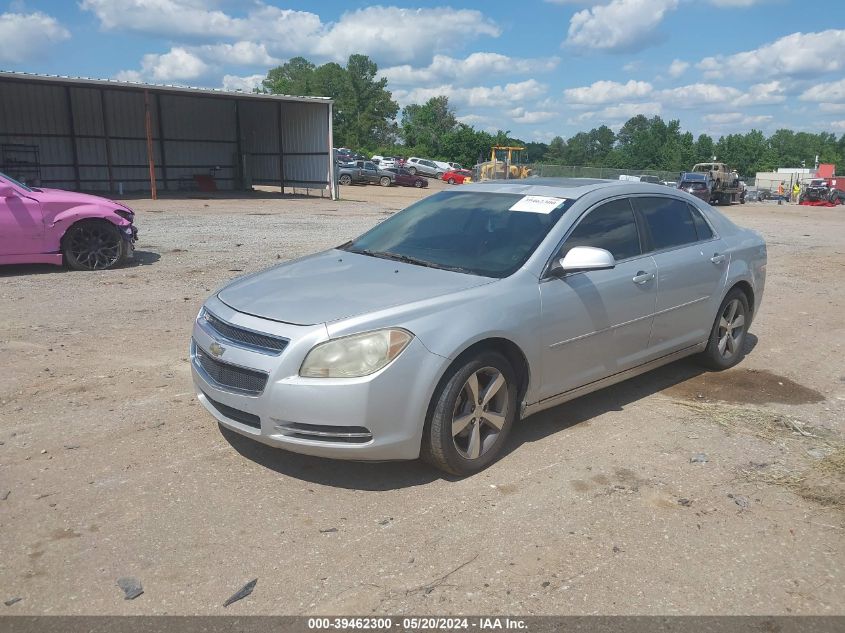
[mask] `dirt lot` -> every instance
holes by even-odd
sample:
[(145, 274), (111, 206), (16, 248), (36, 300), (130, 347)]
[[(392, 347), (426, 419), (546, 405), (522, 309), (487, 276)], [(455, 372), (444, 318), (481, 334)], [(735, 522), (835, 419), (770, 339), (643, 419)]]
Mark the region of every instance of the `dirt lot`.
[[(752, 327), (751, 352), (740, 366), (724, 374), (702, 373), (689, 361), (676, 364), (524, 420), (515, 430), (505, 457), (487, 471), (465, 480), (449, 480), (417, 463), (362, 464), (327, 461), (270, 449), (221, 430), (193, 397), (187, 355), (191, 323), (205, 297), (234, 276), (343, 242), (427, 191), (359, 187), (344, 190), (345, 201), (257, 196), (251, 199), (133, 201), (141, 234), (136, 265), (95, 275), (41, 267), (7, 267), (0, 272), (0, 552), (0, 601), (22, 597), (3, 614), (358, 614), (381, 613), (646, 614), (845, 614), (845, 451), (845, 364), (842, 359), (845, 336), (845, 211), (770, 204), (737, 205), (726, 212), (735, 220), (764, 232), (769, 244), (769, 277), (761, 314)], [(140, 578), (145, 594), (126, 602), (114, 581), (122, 575)], [(224, 610), (222, 602), (253, 577), (259, 579), (254, 594)]]

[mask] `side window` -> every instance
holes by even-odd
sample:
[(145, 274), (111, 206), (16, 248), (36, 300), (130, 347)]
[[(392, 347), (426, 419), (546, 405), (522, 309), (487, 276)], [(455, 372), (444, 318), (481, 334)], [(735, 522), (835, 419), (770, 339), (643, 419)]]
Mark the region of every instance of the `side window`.
[(651, 237), (653, 250), (660, 250), (696, 242), (698, 238), (692, 215), (688, 206), (685, 202), (673, 198), (655, 197), (636, 197), (631, 200), (643, 217)]
[(369, 161), (364, 163), (363, 168), (366, 170), (376, 171), (376, 167), (374, 163)]
[(618, 260), (626, 259), (641, 254), (640, 242), (634, 215), (628, 199), (619, 199), (604, 204), (590, 211), (578, 224), (563, 245), (560, 256), (564, 257), (572, 247), (579, 246), (589, 246), (606, 249)]
[(690, 212), (692, 215), (697, 234), (698, 240), (701, 241), (708, 240), (713, 238), (713, 234), (712, 230), (704, 218), (699, 210), (688, 204)]

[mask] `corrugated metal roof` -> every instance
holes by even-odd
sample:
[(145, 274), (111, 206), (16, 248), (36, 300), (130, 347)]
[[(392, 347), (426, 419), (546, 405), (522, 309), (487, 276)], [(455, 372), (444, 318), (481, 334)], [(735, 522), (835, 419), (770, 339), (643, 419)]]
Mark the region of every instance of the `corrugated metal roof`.
[(114, 80), (39, 74), (14, 71), (0, 71), (0, 80), (6, 79), (57, 85), (83, 86), (114, 89), (141, 90), (169, 94), (192, 94), (197, 96), (248, 99), (327, 104), (333, 101), (330, 97), (302, 96), (250, 93), (238, 91), (226, 91), (221, 89), (205, 88), (160, 84), (153, 84)]

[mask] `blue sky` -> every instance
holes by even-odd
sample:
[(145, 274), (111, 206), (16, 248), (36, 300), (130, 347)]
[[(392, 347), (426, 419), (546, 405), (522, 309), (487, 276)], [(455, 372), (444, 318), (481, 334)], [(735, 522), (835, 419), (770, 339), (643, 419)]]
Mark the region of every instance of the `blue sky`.
[(680, 119), (683, 129), (715, 136), (759, 128), (768, 134), (780, 127), (811, 131), (845, 132), (845, 0), (547, 0), (422, 3), (396, 0), (377, 5), (357, 1), (205, 0), (0, 0), (0, 68), (7, 70), (247, 90), (258, 83), (267, 69), (299, 54), (319, 63), (342, 60), (358, 51), (375, 59), (401, 106), (446, 93), (461, 120), (487, 130), (505, 129), (526, 140), (547, 140), (605, 124), (617, 129), (626, 119), (639, 113)]

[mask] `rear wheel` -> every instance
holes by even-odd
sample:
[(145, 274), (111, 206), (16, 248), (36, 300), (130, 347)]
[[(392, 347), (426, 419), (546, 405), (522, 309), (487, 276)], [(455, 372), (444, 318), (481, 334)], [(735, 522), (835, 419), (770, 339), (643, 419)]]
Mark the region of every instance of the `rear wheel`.
[(700, 356), (702, 363), (710, 369), (719, 370), (724, 370), (734, 366), (741, 361), (744, 356), (744, 344), (748, 326), (750, 321), (750, 313), (747, 296), (741, 290), (735, 288), (730, 291), (721, 304), (715, 320), (707, 346)]
[(408, 172), (412, 175), (416, 175), (417, 173), (417, 169), (414, 167), (408, 167)]
[(513, 370), (506, 358), (497, 352), (489, 351), (477, 354), (455, 368), (447, 381), (442, 384), (434, 396), (431, 416), (424, 432), (422, 451), (423, 459), (440, 469), (456, 475), (468, 475), (479, 471), (491, 464), (499, 455), (517, 415), (517, 381)]
[(380, 178), (380, 185), (384, 187), (388, 187), (391, 185), (391, 181), (389, 177), (384, 176)]
[(352, 181), (351, 176), (347, 174), (344, 174), (340, 176), (339, 181), (340, 184), (346, 186), (351, 185)]
[(77, 223), (71, 227), (65, 235), (62, 242), (65, 261), (70, 268), (77, 270), (104, 270), (123, 263), (128, 259), (130, 252), (130, 245), (122, 236), (119, 229), (112, 223), (105, 220), (90, 220)]
[(422, 188), (424, 185), (425, 184), (423, 180), (419, 179), (417, 179), (416, 181), (415, 179), (414, 186), (417, 188)]
[(455, 179), (453, 178), (449, 178), (447, 182), (449, 183), (447, 184), (454, 185), (455, 183)]

